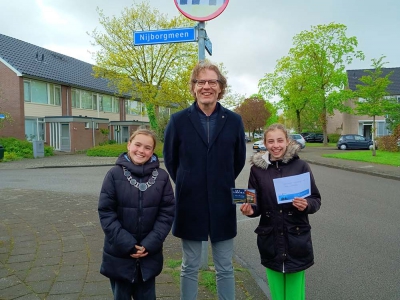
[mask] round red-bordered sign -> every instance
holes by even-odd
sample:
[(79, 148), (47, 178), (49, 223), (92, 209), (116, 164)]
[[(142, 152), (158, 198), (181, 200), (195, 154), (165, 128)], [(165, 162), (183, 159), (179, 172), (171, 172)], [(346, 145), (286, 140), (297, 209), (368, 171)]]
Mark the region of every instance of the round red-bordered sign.
[(186, 17), (192, 20), (197, 21), (208, 21), (217, 17), (224, 11), (228, 4), (230, 0), (174, 0), (176, 6), (181, 13)]

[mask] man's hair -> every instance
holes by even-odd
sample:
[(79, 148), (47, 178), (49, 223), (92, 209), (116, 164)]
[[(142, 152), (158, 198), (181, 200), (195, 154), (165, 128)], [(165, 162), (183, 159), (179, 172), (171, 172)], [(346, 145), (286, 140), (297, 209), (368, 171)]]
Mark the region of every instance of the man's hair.
[(225, 76), (224, 76), (216, 65), (207, 60), (199, 62), (192, 71), (191, 77), (190, 80), (190, 91), (195, 100), (196, 100), (196, 95), (194, 91), (195, 86), (197, 78), (199, 75), (199, 73), (205, 70), (210, 70), (215, 71), (218, 77), (218, 80), (221, 91), (218, 96), (218, 100), (222, 99), (225, 94), (227, 86), (227, 80)]

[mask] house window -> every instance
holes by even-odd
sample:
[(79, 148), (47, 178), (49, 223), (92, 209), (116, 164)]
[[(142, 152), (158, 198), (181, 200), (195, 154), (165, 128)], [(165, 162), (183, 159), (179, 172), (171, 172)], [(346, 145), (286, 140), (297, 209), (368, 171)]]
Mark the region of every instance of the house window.
[(107, 112), (119, 113), (119, 100), (114, 98), (114, 97), (107, 95), (102, 95), (101, 100), (101, 105), (102, 111)]
[(125, 108), (127, 114), (132, 115), (140, 115), (141, 113), (141, 109), (142, 103), (137, 101), (131, 100), (126, 100), (125, 103), (126, 110)]
[(34, 80), (24, 80), (24, 101), (29, 102), (43, 104), (55, 105), (60, 106), (61, 104), (61, 86)]
[(45, 138), (45, 123), (43, 118), (38, 118), (36, 119), (25, 119), (25, 136), (28, 141), (43, 140), (44, 142)]
[(35, 103), (47, 104), (48, 102), (47, 96), (48, 96), (47, 88), (47, 84), (43, 82), (39, 82), (33, 81), (31, 83), (31, 92), (32, 102)]
[(85, 122), (85, 128), (88, 129), (89, 127), (89, 122)]
[(50, 104), (55, 105), (56, 105), (60, 106), (61, 102), (61, 88), (62, 87), (58, 86), (51, 85), (50, 94)]
[(29, 81), (24, 81), (24, 101), (27, 102), (31, 102), (31, 85)]
[(92, 100), (93, 110), (97, 110), (97, 94), (92, 94)]
[(97, 94), (94, 94), (88, 91), (76, 89), (72, 89), (72, 93), (71, 97), (72, 103), (72, 107), (75, 108), (95, 110), (97, 110), (98, 105), (97, 104)]
[(92, 97), (91, 93), (90, 93), (86, 91), (81, 91), (81, 108), (84, 109), (93, 109)]
[(390, 135), (390, 131), (387, 128), (387, 123), (385, 122), (376, 122), (376, 128), (377, 126), (376, 135), (377, 137), (382, 136)]
[(80, 108), (80, 100), (79, 91), (75, 89), (72, 89), (71, 94), (72, 107), (75, 108)]

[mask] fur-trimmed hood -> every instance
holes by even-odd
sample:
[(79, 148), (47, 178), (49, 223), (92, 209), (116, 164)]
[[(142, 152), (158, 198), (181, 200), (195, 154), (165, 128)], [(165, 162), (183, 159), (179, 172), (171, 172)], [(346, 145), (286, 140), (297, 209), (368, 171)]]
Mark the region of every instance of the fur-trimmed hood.
[[(269, 152), (267, 151), (261, 151), (251, 156), (250, 161), (251, 164), (256, 166), (262, 169), (267, 169), (272, 163), (269, 158)], [(278, 161), (283, 163), (286, 164), (291, 160), (299, 158), (298, 153), (301, 149), (300, 145), (296, 142), (292, 141), (291, 140), (284, 155), (282, 159)]]

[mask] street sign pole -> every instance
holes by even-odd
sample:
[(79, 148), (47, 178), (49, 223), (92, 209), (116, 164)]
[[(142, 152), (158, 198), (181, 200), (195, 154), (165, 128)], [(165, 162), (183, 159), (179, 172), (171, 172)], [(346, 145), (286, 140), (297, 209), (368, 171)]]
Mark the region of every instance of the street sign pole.
[(205, 28), (205, 23), (204, 21), (200, 21), (199, 23), (198, 21), (198, 61), (200, 62), (205, 60), (205, 39), (206, 35)]

